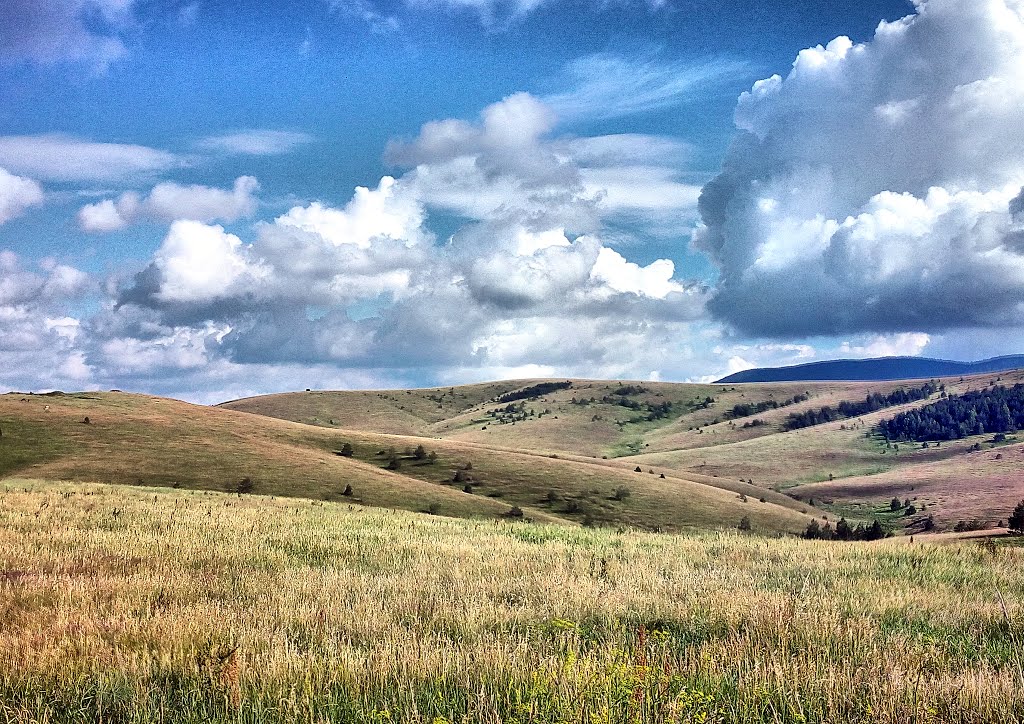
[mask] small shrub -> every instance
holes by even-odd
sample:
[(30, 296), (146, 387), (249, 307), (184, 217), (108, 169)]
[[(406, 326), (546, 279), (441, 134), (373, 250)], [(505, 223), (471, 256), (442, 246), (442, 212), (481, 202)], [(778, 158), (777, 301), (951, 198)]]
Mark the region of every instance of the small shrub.
[(354, 449), (350, 442), (345, 442), (340, 451), (340, 455), (346, 457), (352, 457), (354, 454)]
[(1012, 530), (1018, 533), (1024, 533), (1024, 500), (1021, 500), (1015, 507), (1007, 522), (1007, 526)]
[(511, 518), (518, 518), (520, 519), (524, 517), (524, 513), (521, 508), (517, 506), (512, 506), (505, 514), (505, 516)]
[(630, 497), (631, 491), (628, 487), (622, 486), (617, 488), (612, 496), (614, 500), (618, 501), (622, 501)]
[(749, 532), (752, 528), (751, 523), (749, 516), (743, 516), (740, 521), (738, 525), (738, 530), (745, 532)]
[(439, 515), (441, 510), (440, 504), (435, 502), (428, 505), (426, 513), (433, 515)]
[(250, 477), (245, 477), (235, 486), (235, 492), (239, 494), (248, 494), (253, 492), (255, 485)]
[(465, 484), (463, 488), (463, 492), (466, 493), (472, 494), (473, 492), (473, 488), (471, 484), (467, 483), (468, 484)]
[(425, 460), (428, 456), (428, 454), (422, 443), (415, 448), (413, 452), (413, 456), (415, 460), (420, 461)]
[(344, 496), (349, 497), (353, 497), (353, 489), (351, 484), (347, 484), (342, 494)]

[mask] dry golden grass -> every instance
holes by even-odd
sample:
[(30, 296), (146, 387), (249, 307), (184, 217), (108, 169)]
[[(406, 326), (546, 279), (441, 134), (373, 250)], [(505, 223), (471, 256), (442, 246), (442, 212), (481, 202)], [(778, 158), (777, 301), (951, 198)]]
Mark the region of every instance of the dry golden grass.
[[(623, 383), (573, 380), (573, 386), (526, 402), (526, 408), (550, 414), (509, 425), (497, 425), (485, 412), (499, 406), (489, 399), (500, 393), (538, 383), (538, 379), (450, 388), (444, 392), (443, 405), (436, 402), (439, 390), (299, 393), (236, 401), (225, 406), (284, 418), (322, 423), (330, 411), (362, 411), (344, 420), (348, 426), (387, 431), (397, 405), (405, 416), (391, 432), (409, 429), (487, 450), (560, 458), (630, 472), (637, 466), (660, 474), (767, 500), (800, 512), (816, 512), (789, 497), (756, 491), (765, 488), (784, 491), (794, 497), (834, 500), (837, 505), (824, 511), (866, 520), (875, 517), (893, 495), (926, 498), (939, 526), (950, 526), (960, 519), (975, 518), (999, 520), (1024, 496), (1024, 477), (1008, 458), (1001, 463), (992, 455), (968, 455), (968, 449), (984, 437), (946, 443), (939, 448), (902, 445), (898, 452), (865, 435), (881, 420), (929, 401), (890, 408), (856, 418), (787, 432), (782, 429), (787, 414), (863, 398), (868, 394), (919, 385), (921, 381), (796, 383), (721, 385), (629, 382), (643, 391), (630, 397), (640, 402), (673, 402), (673, 415), (654, 422), (620, 425), (636, 413), (619, 406), (604, 404), (577, 405), (572, 401), (607, 396)], [(736, 404), (788, 399), (807, 392), (809, 400), (754, 415), (766, 424), (743, 429), (744, 419), (730, 421), (726, 413)], [(1024, 380), (1024, 371), (944, 379), (948, 393), (956, 394), (997, 383), (1011, 385)], [(708, 408), (692, 404), (709, 396), (715, 400)], [(309, 405), (319, 405), (319, 418), (309, 417)], [(516, 465), (529, 465), (521, 455), (508, 458)], [(892, 518), (896, 528), (915, 519)], [(663, 495), (653, 508), (635, 512), (645, 514), (665, 503)], [(625, 519), (635, 526), (641, 519), (635, 516)], [(699, 515), (698, 520), (712, 520), (716, 515)], [(740, 481), (752, 481), (754, 489)]]
[[(459, 442), (311, 426), (220, 408), (203, 407), (172, 400), (119, 393), (86, 393), (54, 397), (0, 395), (0, 475), (16, 474), (40, 478), (230, 490), (249, 477), (256, 493), (334, 500), (462, 517), (499, 517), (518, 506), (531, 520), (590, 522), (667, 530), (734, 527), (747, 515), (757, 532), (781, 533), (802, 531), (810, 519), (790, 507), (779, 505), (781, 497), (760, 502), (758, 494), (743, 501), (738, 493), (685, 479), (668, 471), (664, 480), (648, 466), (641, 475), (628, 468), (498, 449)], [(405, 451), (421, 444), (439, 456), (434, 463), (413, 460)], [(399, 471), (384, 470), (389, 457), (378, 453), (394, 448), (402, 459)], [(465, 482), (453, 483), (455, 474), (471, 463), (471, 493), (464, 492)], [(356, 448), (353, 459), (335, 454), (347, 441)], [(613, 499), (619, 489), (628, 489), (628, 497)], [(353, 488), (352, 498), (342, 497), (347, 485)]]
[(0, 484), (0, 721), (19, 722), (488, 722), (722, 722), (1007, 723), (1024, 719), (1024, 550), (1012, 547), (987, 549), (976, 544), (834, 544), (717, 533), (682, 536), (443, 518), (318, 502), (188, 491), (19, 480)]

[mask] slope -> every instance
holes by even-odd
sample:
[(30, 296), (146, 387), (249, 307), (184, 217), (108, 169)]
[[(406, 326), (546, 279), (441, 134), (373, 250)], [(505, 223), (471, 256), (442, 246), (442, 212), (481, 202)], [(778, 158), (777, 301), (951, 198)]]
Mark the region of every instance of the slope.
[[(314, 427), (225, 409), (202, 407), (172, 400), (119, 393), (86, 393), (60, 396), (0, 395), (0, 475), (228, 490), (356, 502), (368, 505), (432, 512), (461, 517), (491, 517), (512, 515), (515, 507), (534, 520), (568, 520), (671, 530), (696, 527), (734, 527), (745, 514), (756, 529), (767, 532), (797, 531), (808, 519), (795, 510), (767, 501), (744, 501), (737, 493), (690, 481), (675, 475), (642, 474), (598, 464), (498, 450), (461, 442)], [(416, 460), (415, 448), (421, 445), (433, 455)], [(353, 447), (351, 459), (337, 454), (347, 442)], [(344, 496), (346, 486), (352, 486), (351, 496)]]

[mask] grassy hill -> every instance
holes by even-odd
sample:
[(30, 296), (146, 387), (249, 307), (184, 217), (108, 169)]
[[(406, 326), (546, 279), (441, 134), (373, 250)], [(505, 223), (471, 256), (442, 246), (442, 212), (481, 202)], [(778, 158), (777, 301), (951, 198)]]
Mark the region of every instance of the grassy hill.
[[(692, 481), (667, 469), (644, 468), (642, 473), (596, 460), (570, 459), (493, 448), (466, 442), (313, 426), (221, 408), (197, 406), (173, 400), (111, 392), (46, 396), (10, 394), (0, 397), (0, 475), (230, 491), (331, 500), (462, 517), (498, 518), (517, 514), (536, 521), (559, 521), (670, 530), (690, 528), (734, 528), (746, 516), (754, 530), (770, 533), (797, 532), (809, 522), (803, 506), (786, 497), (749, 488), (749, 492)], [(421, 444), (431, 457), (417, 461), (414, 450)], [(337, 455), (346, 443), (352, 446), (352, 457)]]
[[(889, 446), (871, 432), (878, 422), (899, 412), (928, 404), (938, 396), (812, 427), (787, 431), (787, 416), (845, 402), (860, 402), (870, 393), (887, 394), (920, 386), (922, 381), (761, 383), (696, 385), (671, 383), (570, 380), (522, 380), (459, 387), (393, 391), (312, 391), (251, 398), (226, 403), (221, 406), (323, 427), (420, 435), (510, 454), (532, 454), (629, 471), (637, 467), (749, 496), (765, 489), (787, 493), (774, 501), (798, 510), (810, 510), (804, 501), (814, 499), (819, 513), (832, 513), (862, 519), (882, 518), (895, 527), (915, 528), (930, 515), (939, 527), (951, 527), (966, 516), (1002, 520), (1024, 495), (1024, 474), (1011, 464), (1015, 453), (1008, 449), (1000, 459), (972, 454), (974, 446), (992, 447), (983, 435), (924, 449), (916, 445)], [(1011, 385), (1024, 380), (1024, 373), (1017, 371), (941, 379), (947, 394), (958, 394), (997, 383)], [(916, 500), (917, 517), (891, 514), (888, 507), (894, 494)], [(551, 382), (563, 383), (564, 389), (537, 388)], [(734, 490), (741, 481), (752, 487)]]
[(1007, 544), (888, 542), (841, 544), (708, 532), (679, 536), (555, 525), (456, 519), (315, 501), (128, 486), (53, 484), (21, 479), (0, 485), (0, 720), (16, 722), (310, 722), (443, 724), (598, 722), (733, 722), (796, 723), (1019, 722), (1024, 718), (1022, 631), (1024, 550)]

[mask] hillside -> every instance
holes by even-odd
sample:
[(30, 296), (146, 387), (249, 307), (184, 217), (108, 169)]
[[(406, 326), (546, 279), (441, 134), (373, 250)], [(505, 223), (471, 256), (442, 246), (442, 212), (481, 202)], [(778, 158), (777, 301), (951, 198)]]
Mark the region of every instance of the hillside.
[[(915, 530), (930, 516), (939, 528), (952, 528), (959, 520), (980, 517), (996, 524), (1024, 495), (1024, 474), (1006, 465), (990, 465), (998, 484), (968, 487), (959, 471), (981, 460), (980, 477), (990, 468), (988, 458), (969, 457), (978, 444), (989, 448), (986, 436), (974, 436), (936, 446), (891, 445), (873, 433), (880, 421), (939, 399), (940, 394), (956, 395), (998, 384), (1012, 385), (1024, 379), (1020, 371), (940, 379), (926, 398), (796, 430), (787, 429), (790, 418), (864, 402), (868, 395), (884, 398), (923, 387), (922, 381), (765, 383), (698, 385), (673, 383), (570, 380), (527, 380), (449, 388), (391, 391), (312, 391), (236, 400), (222, 406), (329, 428), (354, 428), (385, 432), (404, 431), (508, 454), (532, 455), (631, 471), (638, 467), (716, 487), (745, 486), (737, 494), (762, 496), (764, 491), (784, 491), (783, 503), (806, 511), (812, 498), (821, 514), (846, 515), (859, 520), (882, 519), (891, 527)], [(936, 482), (934, 487), (902, 486), (898, 492), (905, 499), (916, 499), (914, 515), (888, 509), (895, 492), (892, 482), (905, 474)], [(839, 489), (837, 481), (855, 480), (855, 487)], [(832, 487), (808, 487), (831, 481)], [(1019, 444), (1012, 435), (1008, 445)]]
[[(765, 495), (751, 485), (746, 502), (738, 491), (692, 481), (667, 469), (640, 473), (625, 468), (484, 447), (470, 443), (320, 427), (147, 396), (111, 392), (50, 395), (0, 395), (0, 475), (226, 491), (341, 501), (462, 517), (505, 518), (520, 509), (524, 518), (673, 530), (694, 527), (734, 527), (747, 515), (754, 529), (772, 533), (801, 530), (809, 520), (798, 503), (782, 495)], [(414, 450), (421, 444), (430, 456), (417, 461)], [(352, 446), (352, 457), (338, 455), (346, 442)]]
[(848, 360), (832, 360), (775, 368), (759, 368), (741, 371), (720, 379), (718, 383), (781, 382), (804, 381), (884, 381), (966, 376), (1007, 371), (1024, 368), (1024, 355), (1010, 355), (973, 362), (962, 362), (915, 357), (894, 357)]

